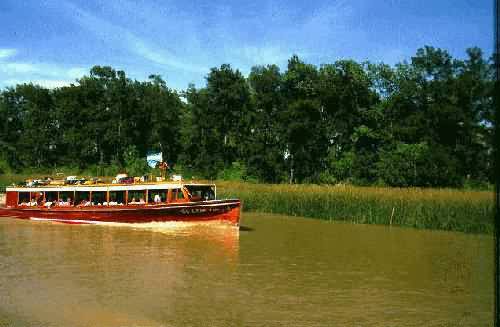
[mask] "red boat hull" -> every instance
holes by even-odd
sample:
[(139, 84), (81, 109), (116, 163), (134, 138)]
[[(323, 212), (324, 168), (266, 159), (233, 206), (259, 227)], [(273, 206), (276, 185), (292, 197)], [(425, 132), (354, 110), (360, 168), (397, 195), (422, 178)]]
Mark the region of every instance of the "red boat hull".
[(6, 217), (36, 220), (46, 220), (67, 223), (85, 223), (89, 224), (104, 223), (139, 223), (158, 222), (179, 221), (188, 222), (221, 221), (239, 226), (240, 210), (241, 204), (239, 200), (212, 200), (214, 201), (191, 202), (159, 205), (144, 205), (110, 206), (68, 207), (55, 207), (51, 208), (37, 207), (8, 207), (0, 208), (0, 217)]

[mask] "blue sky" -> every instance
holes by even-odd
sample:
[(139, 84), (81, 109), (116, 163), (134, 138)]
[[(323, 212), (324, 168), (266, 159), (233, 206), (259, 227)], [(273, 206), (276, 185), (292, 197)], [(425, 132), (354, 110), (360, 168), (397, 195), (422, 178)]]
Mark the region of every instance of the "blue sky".
[(247, 75), (253, 65), (274, 63), (285, 69), (288, 58), (295, 53), (306, 62), (315, 64), (328, 63), (347, 58), (394, 64), (411, 57), (420, 46), (430, 45), (448, 50), (455, 57), (464, 57), (466, 47), (479, 46), (490, 57), (493, 45), (493, 0), (453, 0), (307, 1), (303, 0), (279, 1), (190, 1), (76, 0), (0, 0), (0, 88), (18, 83), (31, 81), (49, 87), (67, 85), (87, 73), (93, 65), (107, 65), (123, 70), (133, 79), (144, 80), (151, 74), (161, 74), (171, 88), (183, 90), (192, 82), (198, 87), (204, 86), (209, 69), (227, 62)]

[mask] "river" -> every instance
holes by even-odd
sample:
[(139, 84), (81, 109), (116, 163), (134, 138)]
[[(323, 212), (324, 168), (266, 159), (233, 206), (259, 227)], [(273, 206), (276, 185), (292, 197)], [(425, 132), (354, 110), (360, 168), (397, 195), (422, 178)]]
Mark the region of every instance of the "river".
[(223, 225), (157, 224), (144, 225), (139, 228), (57, 224), (8, 219), (0, 219), (0, 326), (217, 326), (288, 326), (292, 327), (355, 326), (493, 326), (493, 241), (492, 236), (380, 226), (339, 223), (310, 219), (263, 214), (243, 213), (241, 230)]

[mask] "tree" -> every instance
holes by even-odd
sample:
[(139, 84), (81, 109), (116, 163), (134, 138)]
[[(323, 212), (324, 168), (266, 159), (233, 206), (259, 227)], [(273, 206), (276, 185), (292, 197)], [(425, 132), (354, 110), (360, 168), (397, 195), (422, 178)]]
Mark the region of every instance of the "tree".
[(255, 111), (251, 125), (251, 143), (248, 149), (247, 163), (250, 174), (258, 177), (262, 180), (268, 182), (278, 182), (286, 179), (285, 164), (285, 148), (284, 139), (280, 132), (282, 128), (280, 119), (280, 115), (283, 110), (283, 97), (281, 93), (282, 83), (282, 76), (277, 65), (269, 65), (267, 66), (258, 66), (252, 67), (248, 80), (251, 90), (251, 94)]
[(250, 94), (248, 86), (244, 78), (238, 70), (233, 70), (229, 65), (225, 64), (218, 68), (212, 68), (210, 73), (207, 77), (207, 87), (198, 91), (192, 86), (187, 92), (188, 108), (191, 112), (189, 118), (192, 125), (188, 128), (193, 134), (189, 143), (198, 143), (190, 149), (191, 153), (187, 156), (194, 167), (203, 171), (207, 177), (214, 177), (217, 170), (231, 167), (232, 163), (243, 158), (247, 151), (246, 147), (250, 141), (250, 124), (252, 114), (250, 104)]

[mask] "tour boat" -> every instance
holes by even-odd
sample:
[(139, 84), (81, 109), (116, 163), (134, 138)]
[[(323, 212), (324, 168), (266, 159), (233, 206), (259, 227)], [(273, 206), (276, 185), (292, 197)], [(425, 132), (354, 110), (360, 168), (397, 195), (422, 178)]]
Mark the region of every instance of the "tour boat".
[(57, 185), (35, 185), (6, 188), (5, 204), (0, 207), (0, 217), (7, 217), (78, 224), (140, 223), (178, 221), (187, 222), (219, 221), (239, 226), (241, 200), (235, 199), (216, 200), (216, 186), (213, 184), (185, 183), (181, 181), (173, 182), (159, 182), (149, 183), (145, 182), (119, 183), (84, 185), (73, 184)]

